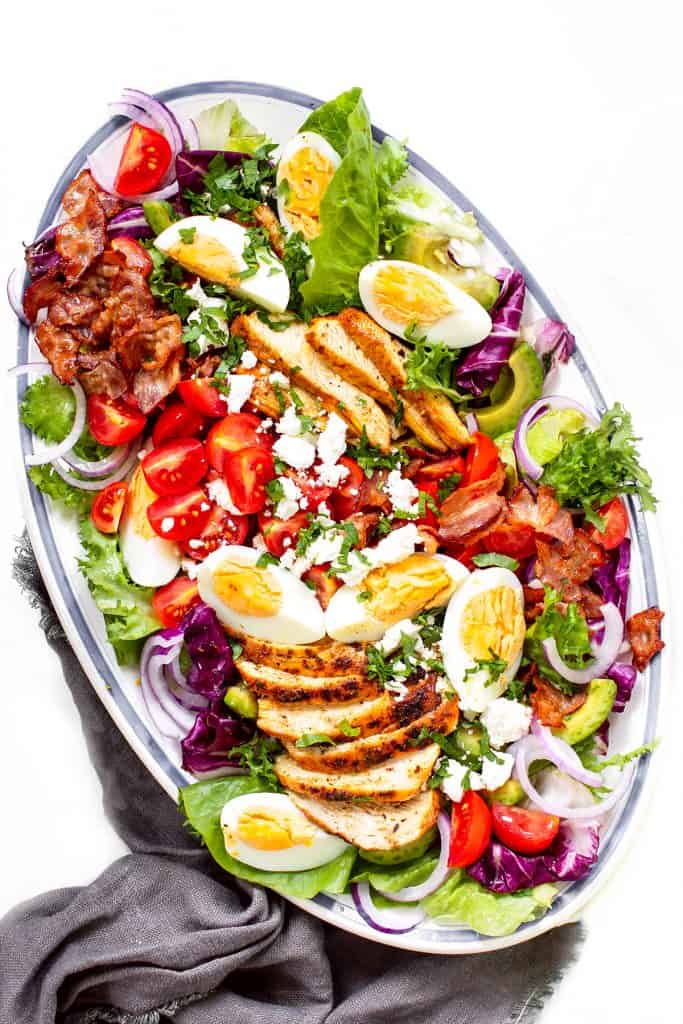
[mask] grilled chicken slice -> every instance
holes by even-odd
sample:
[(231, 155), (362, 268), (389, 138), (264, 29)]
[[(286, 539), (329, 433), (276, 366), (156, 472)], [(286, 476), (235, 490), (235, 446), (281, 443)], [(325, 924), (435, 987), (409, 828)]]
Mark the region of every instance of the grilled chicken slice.
[(363, 772), (393, 756), (428, 745), (431, 731), (449, 734), (455, 727), (458, 720), (458, 701), (454, 699), (443, 703), (438, 707), (401, 728), (332, 746), (316, 745), (298, 749), (294, 743), (286, 742), (285, 748), (290, 756), (302, 766), (312, 771), (351, 772)]
[(382, 404), (395, 411), (397, 405), (395, 395), (373, 361), (366, 356), (346, 332), (342, 323), (337, 317), (320, 317), (313, 320), (306, 334), (306, 339), (317, 352), (345, 379)]
[(305, 769), (287, 754), (278, 755), (274, 763), (274, 769), (279, 780), (284, 787), (297, 793), (330, 801), (362, 799), (367, 798), (379, 803), (398, 803), (409, 800), (420, 792), (427, 781), (440, 754), (440, 749), (435, 743), (391, 759), (362, 772), (349, 773), (312, 772)]
[(403, 419), (406, 426), (425, 447), (433, 451), (444, 453), (448, 451), (448, 447), (433, 427), (419, 399), (421, 392), (403, 391), (400, 398), (403, 403)]
[(301, 673), (305, 675), (341, 675), (347, 672), (364, 672), (367, 665), (367, 655), (364, 647), (324, 640), (314, 644), (291, 645), (278, 644), (248, 636), (239, 637), (242, 648), (242, 654), (247, 660), (283, 671)]
[(312, 821), (326, 831), (340, 837), (363, 850), (380, 851), (390, 851), (418, 840), (435, 824), (439, 813), (441, 801), (437, 790), (428, 790), (420, 793), (404, 803), (386, 804), (370, 802), (338, 801), (334, 802), (322, 800), (293, 793), (289, 794), (294, 804)]
[(392, 336), (365, 313), (355, 308), (348, 308), (340, 312), (338, 318), (347, 334), (356, 344), (361, 351), (376, 367), (391, 387), (400, 393), (405, 386), (407, 379), (404, 354), (400, 345)]
[[(232, 372), (236, 374), (246, 374), (254, 377), (254, 383), (248, 403), (265, 416), (275, 419), (279, 418), (281, 414), (281, 399), (268, 378), (269, 371), (264, 367), (251, 369), (238, 365)], [(321, 400), (303, 388), (297, 387), (295, 390), (300, 401), (299, 408), (300, 412), (313, 418), (319, 430), (323, 430), (327, 420), (327, 413)], [(282, 395), (287, 405), (292, 404), (287, 389), (283, 389)]]
[[(470, 443), (471, 439), (469, 432), (448, 398), (445, 394), (425, 390), (421, 391), (409, 391), (408, 395), (414, 396), (415, 403), (422, 414), (431, 425), (448, 449), (458, 449)], [(406, 396), (404, 391), (403, 395), (404, 401)]]
[(288, 374), (296, 367), (296, 382), (332, 405), (358, 435), (365, 426), (369, 442), (385, 452), (390, 448), (391, 432), (389, 419), (374, 400), (341, 377), (315, 350), (306, 339), (307, 326), (296, 321), (283, 331), (274, 331), (260, 320), (257, 313), (238, 316), (231, 325), (231, 333), (238, 334), (246, 340), (249, 347), (261, 361)]
[(332, 676), (318, 675), (313, 676), (297, 675), (262, 665), (240, 658), (235, 664), (244, 681), (252, 688), (258, 698), (265, 697), (284, 703), (307, 701), (312, 703), (325, 704), (329, 702), (350, 701), (377, 697), (380, 693), (380, 688), (377, 682), (358, 672)]
[[(348, 739), (348, 727), (360, 730), (358, 736), (363, 737), (399, 729), (437, 707), (441, 700), (434, 687), (433, 679), (428, 677), (411, 687), (407, 696), (402, 701), (396, 701), (387, 690), (377, 698), (336, 704), (282, 703), (266, 698), (259, 699), (257, 724), (261, 731), (285, 741), (294, 742), (307, 733), (323, 734), (335, 741), (343, 742)], [(341, 729), (342, 724), (347, 728), (346, 733)]]

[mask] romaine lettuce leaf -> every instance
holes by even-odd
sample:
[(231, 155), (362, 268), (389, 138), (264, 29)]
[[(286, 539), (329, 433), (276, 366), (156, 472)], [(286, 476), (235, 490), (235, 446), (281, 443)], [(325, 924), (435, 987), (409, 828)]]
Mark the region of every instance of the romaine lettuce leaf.
[(428, 915), (449, 925), (463, 924), (484, 935), (491, 936), (501, 936), (511, 934), (522, 924), (542, 916), (550, 906), (557, 891), (555, 886), (546, 884), (512, 894), (499, 894), (488, 891), (477, 882), (454, 871), (437, 891), (422, 901), (422, 905)]
[(242, 115), (236, 103), (230, 98), (202, 111), (195, 120), (199, 136), (199, 142), (201, 150), (221, 150), (235, 152), (253, 153), (267, 141), (267, 137), (262, 133)]
[(239, 862), (227, 853), (220, 824), (221, 811), (226, 802), (246, 793), (264, 791), (263, 783), (248, 776), (235, 776), (198, 782), (180, 790), (180, 808), (192, 829), (200, 835), (216, 862), (234, 876), (269, 887), (285, 896), (300, 898), (311, 898), (323, 890), (333, 893), (343, 893), (349, 880), (356, 856), (356, 850), (352, 847), (330, 862), (317, 868), (296, 872), (276, 872), (264, 871)]
[(381, 207), (387, 202), (392, 189), (401, 180), (408, 170), (408, 155), (405, 146), (392, 137), (386, 136), (375, 152), (375, 161), (378, 195), (378, 200)]
[(369, 862), (363, 859), (361, 854), (356, 863), (351, 881), (367, 881), (376, 889), (389, 892), (395, 892), (406, 887), (420, 884), (428, 878), (436, 866), (439, 854), (437, 850), (431, 850), (414, 860), (408, 862), (390, 866), (383, 866)]
[(354, 87), (315, 109), (301, 126), (300, 132), (307, 131), (315, 132), (325, 138), (337, 153), (343, 157), (346, 153), (351, 132), (350, 117), (361, 101), (362, 91), (359, 87)]

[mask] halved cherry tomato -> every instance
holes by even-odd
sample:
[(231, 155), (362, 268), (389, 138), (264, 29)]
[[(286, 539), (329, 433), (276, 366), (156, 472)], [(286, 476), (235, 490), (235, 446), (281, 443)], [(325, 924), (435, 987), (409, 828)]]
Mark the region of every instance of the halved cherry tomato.
[(266, 484), (275, 477), (274, 459), (271, 450), (260, 446), (250, 446), (237, 451), (229, 452), (224, 456), (223, 473), (235, 506), (244, 514), (262, 511), (266, 502)]
[(165, 628), (177, 626), (191, 607), (200, 602), (197, 582), (184, 575), (181, 575), (157, 590), (152, 599), (152, 606), (157, 617)]
[(625, 538), (628, 528), (628, 516), (625, 505), (620, 497), (615, 497), (598, 510), (598, 514), (606, 521), (604, 532), (600, 532), (596, 527), (592, 527), (590, 533), (591, 539), (607, 550), (611, 550), (619, 546)]
[(257, 415), (249, 413), (233, 413), (226, 416), (212, 426), (207, 437), (207, 451), (209, 462), (219, 472), (223, 472), (223, 463), (226, 453), (234, 452), (246, 447), (260, 447), (269, 448), (272, 444), (272, 438), (264, 432), (258, 433), (262, 421)]
[(472, 560), (474, 555), (480, 554), (484, 550), (482, 541), (479, 540), (469, 545), (461, 545), (457, 544), (451, 545), (446, 545), (446, 553), (450, 556), (461, 562), (465, 567), (471, 571), (477, 568)]
[(151, 450), (142, 461), (142, 469), (149, 486), (159, 495), (173, 495), (186, 493), (205, 476), (207, 469), (207, 460), (203, 443), (197, 439), (188, 438), (174, 440)]
[(328, 575), (328, 571), (330, 567), (330, 563), (310, 567), (301, 577), (304, 582), (315, 590), (316, 597), (323, 610), (326, 610), (332, 598), (338, 589), (342, 586), (342, 582), (336, 577)]
[(355, 460), (343, 455), (338, 461), (338, 465), (342, 465), (348, 469), (348, 474), (330, 496), (330, 504), (334, 518), (338, 521), (342, 521), (348, 518), (360, 505), (360, 492), (366, 478), (364, 472)]
[(416, 476), (415, 480), (416, 486), (420, 486), (420, 480), (440, 480), (455, 474), (464, 474), (465, 462), (461, 455), (453, 455), (448, 457), (422, 466)]
[(560, 824), (559, 817), (540, 811), (494, 803), (491, 810), (493, 832), (501, 842), (516, 852), (524, 854), (534, 854), (542, 852), (550, 847), (558, 832)]
[(160, 537), (173, 541), (183, 541), (195, 537), (200, 537), (208, 521), (211, 511), (211, 504), (203, 491), (199, 487), (183, 495), (162, 495), (148, 506), (147, 515), (151, 526)]
[(259, 514), (258, 521), (260, 530), (267, 548), (270, 553), (279, 558), (284, 554), (285, 550), (294, 546), (300, 530), (307, 526), (309, 521), (309, 511), (301, 511), (286, 520), (263, 513)]
[(161, 182), (171, 163), (172, 153), (169, 143), (162, 134), (134, 121), (126, 141), (114, 183), (114, 190), (124, 196), (137, 196), (153, 191)]
[(227, 402), (225, 396), (208, 379), (200, 378), (195, 378), (178, 382), (176, 389), (178, 395), (186, 405), (203, 415), (212, 418), (217, 418), (225, 416), (227, 409)]
[(499, 460), (499, 454), (498, 449), (494, 441), (486, 435), (480, 432), (476, 432), (472, 435), (473, 443), (468, 449), (465, 460), (465, 465), (462, 484), (464, 486), (486, 479), (495, 471)]
[(475, 862), (482, 854), (490, 841), (492, 825), (492, 815), (485, 801), (474, 790), (468, 790), (459, 803), (454, 803), (452, 808), (451, 835), (448, 863), (448, 868), (466, 867)]
[(204, 418), (195, 410), (190, 408), (182, 402), (177, 402), (165, 409), (155, 423), (152, 436), (154, 446), (157, 447), (171, 440), (179, 438), (195, 437), (199, 435), (204, 425)]
[(97, 494), (91, 509), (91, 518), (97, 529), (106, 534), (113, 534), (117, 532), (123, 509), (129, 485), (124, 481), (118, 481), (109, 484)]
[(503, 524), (494, 529), (483, 538), (482, 543), (486, 551), (500, 553), (516, 559), (522, 559), (534, 555), (536, 551), (535, 542), (535, 530), (528, 524), (511, 525)]
[(111, 249), (121, 253), (124, 257), (127, 267), (138, 272), (144, 277), (148, 277), (152, 270), (153, 265), (151, 257), (138, 241), (132, 238), (125, 236), (120, 236), (111, 240), (109, 244)]
[(147, 420), (145, 415), (119, 399), (112, 399), (105, 395), (96, 394), (88, 396), (87, 405), (87, 419), (90, 430), (97, 441), (108, 446), (114, 446), (127, 443), (132, 440), (144, 430)]
[(196, 561), (201, 561), (220, 546), (224, 544), (242, 545), (246, 540), (250, 529), (251, 521), (249, 516), (232, 514), (217, 505), (213, 505), (207, 522), (200, 536), (191, 538), (181, 543), (181, 549), (185, 555)]
[(438, 531), (439, 523), (439, 517), (434, 511), (434, 507), (439, 508), (438, 495), (438, 489), (439, 485), (437, 480), (420, 480), (414, 482), (419, 491), (427, 495), (424, 514), (417, 519), (415, 523), (427, 526)]
[(321, 503), (326, 502), (332, 494), (334, 489), (332, 487), (322, 484), (316, 479), (309, 476), (304, 472), (299, 472), (292, 470), (287, 470), (286, 475), (294, 481), (302, 492), (302, 497), (305, 499), (304, 508), (307, 512), (316, 512)]

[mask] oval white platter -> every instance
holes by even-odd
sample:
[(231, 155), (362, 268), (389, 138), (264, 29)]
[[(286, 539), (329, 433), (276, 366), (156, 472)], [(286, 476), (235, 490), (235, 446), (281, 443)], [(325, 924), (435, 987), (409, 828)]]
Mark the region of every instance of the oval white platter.
[[(120, 669), (106, 640), (103, 621), (76, 566), (79, 548), (74, 521), (57, 513), (21, 472), (19, 476), (29, 535), (46, 585), (69, 640), (99, 697), (132, 748), (171, 798), (177, 799), (178, 788), (194, 780), (180, 768), (179, 748), (156, 732), (145, 711), (135, 669)], [(406, 935), (385, 936), (365, 925), (347, 898), (320, 894), (313, 900), (293, 901), (312, 914), (347, 931), (400, 948), (449, 955), (484, 952), (523, 942), (577, 918), (589, 899), (605, 884), (638, 826), (653, 771), (649, 758), (638, 764), (629, 793), (604, 830), (599, 861), (585, 880), (566, 886), (543, 918), (526, 924), (511, 936), (486, 938), (465, 927), (443, 926), (430, 920)], [(310, 110), (321, 102), (309, 96), (265, 84), (226, 81), (197, 83), (166, 90), (158, 96), (184, 118), (228, 95), (237, 101), (246, 117), (277, 142), (283, 142), (296, 132)], [(563, 319), (529, 271), (486, 218), (440, 173), (411, 151), (411, 174), (463, 210), (473, 210), (485, 235), (484, 266), (494, 271), (503, 264), (519, 269), (527, 281), (524, 323), (542, 316)], [(627, 713), (613, 717), (611, 741), (616, 749), (627, 749), (655, 738), (660, 704), (661, 679), (668, 663), (666, 652), (639, 679)], [(633, 548), (631, 606), (634, 611), (658, 603), (656, 560), (644, 515), (631, 503), (630, 513)], [(73, 157), (50, 196), (36, 234), (59, 219), (60, 200), (66, 186), (84, 165), (88, 154), (99, 147), (120, 147), (125, 130), (119, 118), (101, 127)], [(607, 404), (584, 358), (585, 344), (571, 320), (569, 325), (577, 336), (578, 348), (555, 390), (575, 397), (601, 413)], [(17, 362), (24, 362), (38, 353), (27, 327), (19, 326)], [(23, 426), (19, 429), (22, 457), (32, 450), (31, 433)], [(27, 384), (25, 379), (17, 382), (18, 402)], [(380, 142), (385, 133), (373, 128), (375, 139)]]

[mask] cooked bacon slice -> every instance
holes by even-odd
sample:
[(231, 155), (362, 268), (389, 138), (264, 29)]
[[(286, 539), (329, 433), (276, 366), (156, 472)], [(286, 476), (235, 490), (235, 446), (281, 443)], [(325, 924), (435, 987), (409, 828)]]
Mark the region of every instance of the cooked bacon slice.
[(348, 522), (353, 524), (357, 531), (359, 540), (357, 546), (361, 548), (368, 546), (371, 535), (376, 527), (380, 517), (379, 513), (371, 512), (357, 512), (348, 517)]
[(573, 524), (570, 512), (559, 505), (551, 488), (541, 485), (535, 498), (526, 486), (519, 485), (509, 500), (506, 521), (511, 525), (527, 525), (532, 527), (537, 534), (566, 543), (571, 542), (574, 532)]
[(79, 370), (79, 381), (87, 394), (104, 394), (111, 398), (118, 398), (127, 391), (127, 379), (116, 362), (114, 353), (108, 352), (104, 353), (80, 353), (77, 358)]
[(70, 291), (64, 290), (59, 292), (54, 300), (49, 304), (48, 319), (57, 326), (73, 326), (90, 325), (102, 308), (99, 300), (81, 294), (77, 291)]
[(534, 665), (531, 674), (534, 688), (531, 694), (531, 702), (535, 715), (543, 725), (553, 728), (563, 728), (565, 716), (575, 711), (585, 703), (587, 695), (583, 692), (578, 692), (571, 696), (564, 694), (551, 683), (540, 676)]
[(58, 277), (45, 274), (33, 281), (26, 290), (23, 297), (23, 306), (25, 315), (30, 323), (34, 323), (40, 310), (50, 305), (62, 291), (64, 287), (63, 281)]
[(111, 218), (123, 209), (123, 202), (116, 197), (109, 194), (100, 189), (89, 170), (84, 170), (73, 180), (64, 193), (62, 200), (62, 206), (69, 217), (78, 216), (83, 210), (89, 195), (95, 195), (101, 204), (107, 219)]
[(525, 609), (525, 617), (528, 622), (532, 622), (543, 612), (545, 597), (545, 591), (543, 587), (534, 587), (524, 584), (523, 589)]
[(62, 383), (71, 383), (75, 378), (78, 367), (76, 356), (83, 340), (81, 336), (58, 327), (46, 319), (38, 327), (36, 331), (36, 339), (39, 349), (50, 363), (55, 374)]
[(390, 499), (383, 487), (384, 482), (387, 476), (386, 471), (377, 471), (369, 478), (364, 475), (364, 477), (359, 489), (358, 508), (362, 510), (375, 509), (387, 513), (391, 511), (392, 507)]
[(58, 227), (55, 239), (55, 247), (61, 258), (61, 269), (68, 285), (76, 283), (94, 261), (104, 250), (107, 238), (105, 213), (96, 194), (89, 193), (85, 199), (82, 210)]
[(102, 300), (109, 297), (114, 287), (114, 283), (121, 271), (125, 266), (125, 260), (122, 254), (108, 249), (101, 256), (86, 272), (80, 280), (78, 286), (79, 293)]
[(570, 600), (567, 593), (568, 585), (586, 583), (591, 577), (595, 568), (602, 564), (606, 557), (601, 546), (594, 542), (584, 529), (576, 529), (571, 543), (549, 543), (539, 539), (536, 544), (537, 554), (536, 572), (539, 579), (556, 589), (565, 593), (565, 597)]
[(661, 624), (664, 614), (660, 609), (654, 606), (633, 615), (626, 621), (626, 633), (632, 649), (634, 663), (639, 672), (643, 672), (654, 656), (663, 649), (665, 645), (660, 636)]
[(480, 536), (482, 531), (498, 520), (506, 505), (505, 500), (499, 492), (505, 484), (505, 472), (500, 462), (494, 473), (488, 478), (460, 488), (447, 497), (441, 508), (441, 515), (439, 533), (441, 540), (448, 544), (470, 542), (475, 536)]
[(113, 339), (132, 330), (140, 319), (150, 316), (154, 311), (154, 300), (149, 289), (146, 278), (138, 271), (128, 267), (122, 267), (112, 283), (113, 290), (105, 304), (111, 316), (111, 331)]
[(132, 372), (142, 369), (146, 371), (158, 370), (164, 368), (169, 360), (184, 353), (184, 345), (182, 341), (182, 323), (176, 313), (158, 317), (148, 316), (139, 320), (131, 330), (116, 339), (114, 344), (125, 370)]
[(141, 411), (146, 414), (153, 409), (174, 390), (180, 378), (180, 366), (181, 356), (177, 353), (163, 368), (151, 370), (140, 370), (136, 375), (134, 380), (133, 391)]

